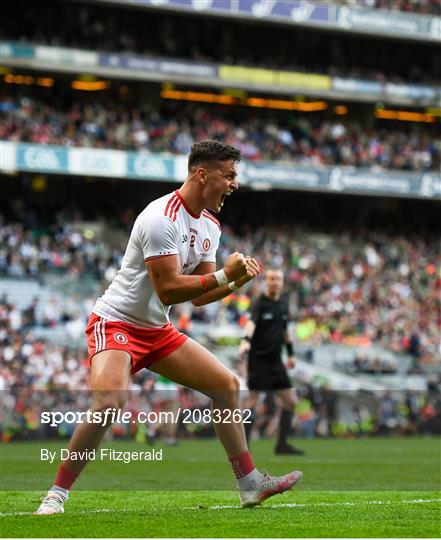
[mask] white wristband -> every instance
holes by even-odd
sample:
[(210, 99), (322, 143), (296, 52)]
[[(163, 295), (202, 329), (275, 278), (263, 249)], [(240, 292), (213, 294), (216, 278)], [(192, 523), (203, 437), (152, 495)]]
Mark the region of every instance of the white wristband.
[(234, 283), (236, 282), (230, 282), (228, 285), (230, 290), (234, 292), (235, 291), (239, 290), (241, 288)]
[(230, 282), (229, 281), (225, 272), (223, 269), (222, 269), (215, 272), (214, 271), (214, 276), (217, 282), (218, 286), (223, 286), (228, 284)]

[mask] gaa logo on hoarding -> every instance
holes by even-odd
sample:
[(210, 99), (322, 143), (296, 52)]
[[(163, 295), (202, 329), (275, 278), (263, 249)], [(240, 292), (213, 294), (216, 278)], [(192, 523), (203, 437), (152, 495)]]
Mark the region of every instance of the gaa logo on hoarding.
[(128, 343), (128, 339), (126, 335), (124, 333), (120, 332), (116, 332), (113, 337), (116, 342), (120, 344), (126, 344)]
[(133, 166), (136, 176), (145, 177), (167, 177), (168, 175), (167, 167), (165, 161), (160, 158), (154, 157), (150, 155), (138, 155), (133, 162)]
[(103, 153), (98, 152), (94, 151), (95, 152), (84, 152), (82, 159), (84, 168), (88, 171), (95, 172), (108, 172), (112, 170), (112, 163), (109, 159), (109, 156)]
[(25, 150), (23, 157), (25, 163), (28, 168), (39, 170), (55, 170), (60, 168), (60, 164), (56, 154), (53, 150), (45, 148), (40, 148), (30, 147)]
[(204, 251), (208, 252), (207, 251), (209, 250), (211, 243), (209, 239), (207, 238), (205, 238), (203, 242), (203, 247)]

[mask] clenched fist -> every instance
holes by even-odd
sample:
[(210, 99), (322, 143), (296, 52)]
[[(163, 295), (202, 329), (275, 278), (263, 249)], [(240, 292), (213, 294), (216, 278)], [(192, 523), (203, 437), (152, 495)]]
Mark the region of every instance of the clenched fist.
[(254, 258), (250, 257), (246, 257), (246, 261), (247, 269), (246, 275), (242, 277), (235, 281), (235, 284), (240, 287), (254, 278), (260, 274), (261, 268), (258, 262)]
[(228, 278), (229, 282), (237, 280), (247, 275), (248, 269), (249, 271), (249, 266), (245, 257), (242, 253), (235, 252), (229, 256), (223, 268)]

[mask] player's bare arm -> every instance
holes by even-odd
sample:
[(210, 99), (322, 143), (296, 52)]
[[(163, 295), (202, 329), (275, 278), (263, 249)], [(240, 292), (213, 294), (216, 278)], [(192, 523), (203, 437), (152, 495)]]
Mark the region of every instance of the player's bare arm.
[[(224, 298), (240, 288), (248, 282), (255, 278), (260, 272), (260, 266), (254, 258), (248, 257), (246, 258), (247, 270), (247, 274), (244, 276), (236, 280), (231, 282), (227, 285), (221, 286), (203, 294), (192, 300), (194, 306), (199, 307), (214, 302), (218, 301)], [(202, 275), (215, 272), (216, 266), (214, 262), (203, 262), (194, 270), (193, 275)]]
[[(145, 262), (149, 276), (159, 298), (164, 305), (172, 305), (192, 300), (207, 292), (219, 287), (218, 281), (214, 272), (209, 272), (205, 274), (193, 275), (179, 275), (179, 256), (175, 255), (150, 258)], [(227, 260), (223, 268), (228, 283), (245, 277), (251, 274), (250, 278), (254, 276), (255, 271), (250, 265), (242, 253), (234, 252)]]

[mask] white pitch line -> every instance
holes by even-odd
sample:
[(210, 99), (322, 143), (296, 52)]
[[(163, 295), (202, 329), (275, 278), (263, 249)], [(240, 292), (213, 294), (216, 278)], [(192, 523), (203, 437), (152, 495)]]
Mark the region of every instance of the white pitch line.
[[(109, 509), (96, 509), (94, 510), (88, 510), (69, 512), (69, 515), (87, 514), (110, 513), (115, 512), (115, 510)], [(0, 517), (12, 516), (33, 515), (36, 513), (32, 512), (3, 512), (5, 513), (0, 513)], [(125, 512), (125, 510), (121, 510), (118, 512)]]
[[(285, 508), (308, 507), (339, 506), (375, 505), (404, 504), (413, 504), (428, 503), (441, 502), (441, 499), (411, 499), (413, 500), (395, 501), (365, 501), (351, 502), (347, 501), (337, 502), (302, 503), (283, 503), (270, 505), (266, 505), (267, 508)], [(239, 505), (214, 505), (216, 506), (202, 507), (204, 509), (214, 510), (229, 509), (238, 509), (242, 507)], [(184, 510), (189, 510), (200, 509), (200, 507), (185, 507)]]
[[(270, 505), (266, 505), (267, 508), (290, 508), (309, 507), (338, 506), (376, 505), (401, 504), (415, 504), (441, 502), (441, 499), (411, 499), (413, 500), (395, 501), (370, 501), (348, 502), (350, 501), (334, 502), (304, 503), (283, 503)], [(68, 512), (68, 515), (81, 515), (105, 513), (128, 513), (133, 511), (122, 509), (96, 509), (94, 510), (85, 510)], [(233, 509), (241, 509), (241, 505), (214, 505), (216, 506), (202, 507), (204, 509), (212, 510)], [(34, 515), (34, 512), (0, 512), (0, 517)], [(183, 507), (182, 510), (195, 510), (202, 509), (198, 506), (196, 507)]]

